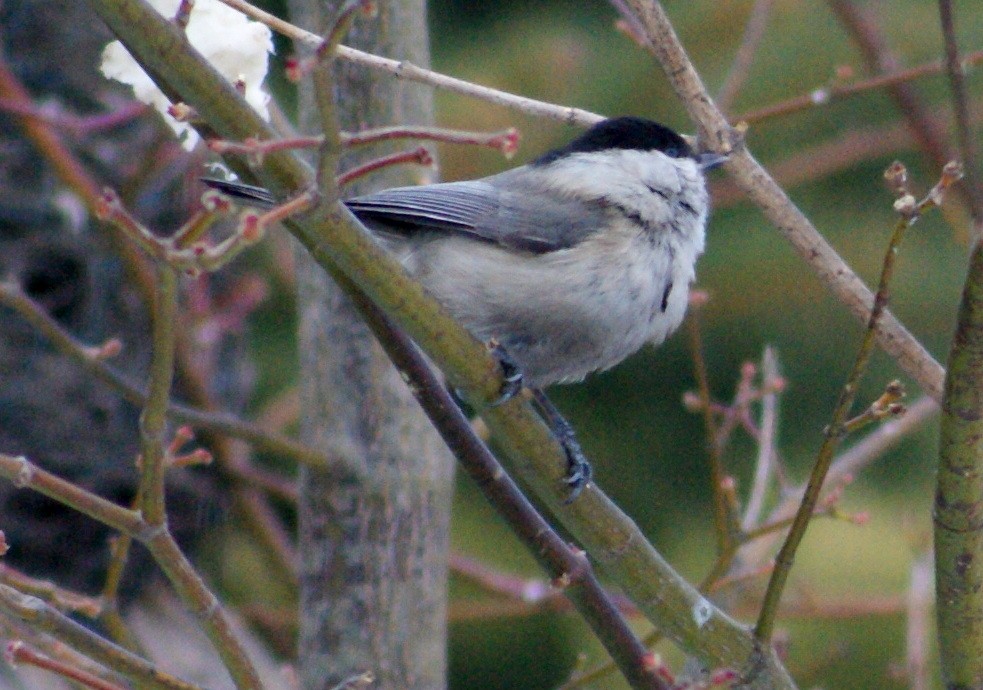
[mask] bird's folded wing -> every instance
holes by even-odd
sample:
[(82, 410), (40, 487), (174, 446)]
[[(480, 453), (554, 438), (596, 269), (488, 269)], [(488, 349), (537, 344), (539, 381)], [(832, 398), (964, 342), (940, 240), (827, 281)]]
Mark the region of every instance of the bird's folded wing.
[(461, 234), (510, 248), (537, 253), (544, 253), (574, 246), (601, 226), (603, 209), (601, 205), (588, 205), (558, 198), (548, 193), (529, 188), (505, 191), (498, 186), (482, 180), (389, 189), (343, 201), (363, 221), (377, 221), (395, 232), (408, 234), (422, 230), (434, 230)]

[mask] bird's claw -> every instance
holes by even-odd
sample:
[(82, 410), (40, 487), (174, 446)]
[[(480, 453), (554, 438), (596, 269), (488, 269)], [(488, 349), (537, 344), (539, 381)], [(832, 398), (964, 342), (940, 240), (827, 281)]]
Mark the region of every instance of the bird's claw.
[(502, 384), (498, 397), (489, 404), (493, 407), (503, 404), (513, 398), (523, 389), (523, 374), (520, 366), (497, 340), (491, 339), (486, 345), (489, 352), (497, 361), (502, 371)]

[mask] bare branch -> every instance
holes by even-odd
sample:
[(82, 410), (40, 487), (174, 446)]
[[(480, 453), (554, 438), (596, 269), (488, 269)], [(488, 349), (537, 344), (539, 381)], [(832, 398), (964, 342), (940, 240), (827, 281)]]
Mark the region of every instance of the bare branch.
[(756, 53), (761, 44), (770, 14), (774, 4), (774, 0), (756, 0), (746, 24), (739, 48), (727, 76), (716, 97), (718, 107), (726, 113), (730, 110), (741, 88), (747, 80)]
[(966, 186), (970, 201), (971, 213), (977, 234), (983, 225), (983, 186), (981, 182), (977, 156), (977, 150), (971, 124), (972, 120), (965, 78), (966, 63), (960, 56), (955, 31), (952, 4), (951, 0), (939, 0), (939, 6), (941, 25), (945, 46), (945, 67), (951, 86), (959, 150), (966, 176)]
[[(852, 368), (835, 406), (801, 503), (785, 541), (776, 558), (776, 565), (768, 586), (755, 630), (756, 635), (763, 640), (770, 640), (774, 630), (780, 599), (793, 564), (795, 555), (808, 527), (821, 493), (837, 447), (848, 431), (847, 420), (860, 382), (873, 352), (877, 322), (886, 309), (899, 247), (906, 231), (925, 210), (936, 207), (940, 200), (941, 192), (961, 177), (954, 164), (947, 165), (938, 183), (921, 202), (916, 202), (907, 189), (905, 173), (900, 163), (894, 163), (885, 175), (894, 181), (899, 196), (894, 205), (900, 216), (888, 244), (871, 315)], [(891, 399), (897, 398), (892, 392)]]
[(6, 614), (30, 624), (33, 628), (41, 630), (77, 649), (108, 667), (115, 669), (136, 680), (146, 687), (158, 690), (200, 690), (197, 686), (183, 681), (166, 673), (153, 664), (110, 642), (47, 605), (38, 598), (23, 594), (6, 585), (0, 584), (0, 609)]
[[(408, 62), (379, 57), (340, 44), (336, 49), (339, 58), (374, 69), (386, 72), (396, 77), (429, 85), (519, 111), (529, 115), (548, 118), (572, 125), (588, 126), (604, 119), (600, 115), (581, 109), (556, 105), (479, 85), (422, 68)], [(263, 23), (279, 33), (315, 50), (321, 45), (321, 37), (282, 20), (242, 0), (220, 0), (226, 4)]]
[[(49, 340), (64, 354), (76, 360), (81, 366), (118, 392), (127, 400), (136, 405), (145, 405), (146, 395), (139, 386), (114, 369), (99, 357), (92, 356), (91, 349), (78, 341), (65, 330), (40, 307), (26, 296), (16, 285), (0, 282), (0, 303), (16, 311)], [(227, 414), (200, 410), (171, 403), (168, 407), (168, 413), (174, 420), (200, 428), (243, 439), (267, 452), (283, 455), (303, 464), (324, 467), (332, 465), (331, 460), (322, 454), (280, 434), (272, 433)]]
[[(740, 135), (729, 124), (714, 104), (695, 69), (689, 60), (661, 4), (653, 0), (626, 0), (645, 26), (651, 48), (690, 115), (697, 123), (701, 138), (705, 145), (720, 152), (732, 152), (725, 167), (742, 189), (772, 222), (829, 289), (850, 308), (851, 312), (865, 323), (869, 321), (873, 299), (871, 291), (842, 259), (743, 145)], [(876, 331), (878, 343), (930, 395), (937, 400), (942, 396), (943, 368), (892, 314), (885, 312)]]

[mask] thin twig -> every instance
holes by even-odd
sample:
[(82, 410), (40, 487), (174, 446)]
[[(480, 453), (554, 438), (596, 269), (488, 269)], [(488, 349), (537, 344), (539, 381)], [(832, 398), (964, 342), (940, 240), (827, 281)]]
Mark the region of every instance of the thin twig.
[(974, 134), (971, 126), (972, 120), (965, 80), (966, 66), (970, 64), (971, 55), (960, 59), (958, 43), (956, 38), (952, 5), (951, 0), (939, 0), (940, 21), (945, 45), (945, 68), (951, 86), (959, 153), (964, 169), (966, 178), (964, 183), (969, 196), (971, 213), (976, 231), (980, 230), (983, 225), (983, 186), (981, 182)]
[[(129, 402), (136, 405), (145, 405), (146, 393), (136, 384), (107, 364), (103, 359), (91, 356), (92, 350), (78, 341), (15, 285), (0, 281), (0, 303), (15, 310), (45, 337), (52, 342), (59, 351), (77, 361), (81, 366), (118, 392)], [(205, 411), (171, 403), (168, 407), (168, 415), (176, 421), (189, 424), (195, 427), (243, 439), (262, 451), (284, 456), (300, 463), (320, 467), (332, 466), (330, 460), (323, 454), (282, 435), (270, 432), (225, 413)]]
[(139, 488), (140, 508), (144, 518), (150, 525), (163, 526), (166, 520), (165, 486), (166, 462), (166, 420), (174, 369), (175, 328), (177, 323), (178, 285), (176, 272), (169, 265), (159, 264), (157, 295), (152, 323), (152, 346), (147, 401), (141, 414), (139, 427), (141, 455)]
[(141, 686), (158, 690), (201, 690), (198, 687), (167, 674), (155, 665), (110, 642), (47, 605), (38, 598), (23, 594), (8, 586), (0, 584), (0, 609), (7, 614), (27, 623), (36, 629), (47, 633), (105, 665), (139, 682)]
[(121, 685), (106, 680), (84, 670), (42, 654), (22, 641), (17, 640), (8, 643), (6, 655), (11, 665), (23, 664), (46, 670), (69, 680), (82, 687), (94, 690), (125, 690)]
[(704, 358), (700, 327), (700, 308), (691, 297), (692, 308), (686, 322), (690, 341), (691, 354), (701, 407), (703, 412), (707, 451), (709, 458), (711, 483), (714, 511), (714, 531), (716, 542), (716, 552), (718, 556), (734, 552), (734, 533), (732, 526), (731, 515), (723, 489), (726, 472), (723, 466), (721, 432), (717, 427), (711, 406), (711, 397), (709, 379)]
[[(826, 105), (834, 101), (921, 78), (942, 73), (945, 68), (942, 61), (935, 61), (921, 65), (849, 83), (816, 88), (811, 92), (733, 116), (733, 122), (759, 123), (765, 120), (789, 115), (804, 110)], [(965, 55), (964, 60), (967, 65), (974, 65), (983, 62), (983, 51), (976, 51)]]
[(120, 533), (110, 539), (110, 557), (100, 598), (101, 608), (98, 615), (98, 619), (115, 642), (134, 652), (140, 652), (140, 645), (127, 626), (120, 613), (118, 596), (119, 590), (132, 545), (133, 539), (129, 534)]
[[(821, 179), (855, 166), (896, 152), (914, 149), (909, 125), (901, 120), (882, 126), (838, 132), (834, 139), (803, 147), (778, 160), (768, 162), (769, 173), (785, 188), (792, 188), (805, 183)], [(732, 178), (719, 178), (709, 183), (715, 208), (724, 208), (747, 199), (747, 195)], [(943, 119), (937, 117), (933, 120), (936, 125), (941, 125)]]
[[(769, 391), (762, 397), (761, 404), (760, 432), (757, 439), (758, 453), (755, 465), (755, 472), (741, 524), (742, 531), (747, 532), (758, 524), (771, 477), (776, 463), (775, 446), (777, 423), (777, 392)], [(779, 377), (777, 357), (773, 348), (769, 346), (765, 348), (762, 358), (761, 374), (763, 383)]]
[[(827, 475), (826, 485), (841, 483), (846, 478), (854, 475), (896, 446), (907, 436), (921, 429), (929, 422), (935, 419), (939, 412), (939, 406), (929, 396), (923, 396), (908, 407), (906, 415), (884, 422), (862, 440), (840, 454), (832, 465)], [(772, 550), (775, 541), (781, 534), (776, 532), (769, 536), (764, 536), (742, 545), (736, 558), (742, 563), (753, 564), (761, 563)], [(800, 504), (804, 491), (804, 486), (784, 492), (778, 504), (771, 510), (766, 519), (767, 524), (775, 524), (791, 518)], [(783, 614), (787, 607), (783, 604)]]
[[(819, 498), (836, 450), (846, 433), (845, 425), (860, 382), (874, 349), (877, 323), (886, 309), (889, 298), (889, 287), (893, 276), (898, 250), (906, 230), (919, 218), (922, 212), (937, 205), (939, 201), (936, 190), (943, 189), (953, 182), (944, 170), (941, 182), (918, 204), (907, 194), (899, 198), (895, 205), (900, 215), (888, 244), (869, 321), (852, 368), (835, 406), (802, 500), (790, 530), (776, 558), (775, 568), (769, 582), (755, 630), (756, 637), (764, 641), (771, 641), (781, 596), (799, 546), (805, 534)], [(895, 179), (903, 179), (904, 175), (898, 163), (887, 172)]]
[[(901, 68), (901, 63), (889, 46), (871, 6), (862, 7), (853, 0), (826, 0), (831, 8), (857, 44), (869, 68), (876, 73), (889, 74), (898, 72)], [(940, 169), (950, 158), (945, 142), (943, 128), (919, 95), (910, 81), (899, 81), (886, 85), (886, 90), (895, 102), (899, 113), (905, 118), (911, 132), (935, 167)]]
[(774, 0), (756, 0), (746, 24), (739, 48), (732, 63), (731, 67), (717, 95), (716, 100), (719, 108), (726, 113), (730, 110), (741, 88), (748, 78), (753, 60), (761, 44), (770, 14), (774, 4)]
[[(337, 48), (338, 57), (347, 61), (391, 74), (395, 77), (429, 85), (519, 111), (529, 115), (555, 120), (571, 125), (589, 126), (601, 120), (602, 116), (582, 109), (562, 106), (515, 95), (507, 92), (479, 85), (422, 68), (405, 61), (398, 61), (369, 54), (340, 44)], [(265, 24), (275, 31), (302, 44), (315, 51), (322, 44), (322, 37), (286, 22), (242, 0), (220, 0), (225, 4)]]
[[(59, 180), (79, 197), (91, 213), (95, 212), (101, 192), (99, 185), (79, 159), (64, 145), (48, 123), (32, 116), (26, 115), (15, 118), (29, 141), (37, 148), (42, 157), (50, 163)], [(130, 242), (113, 226), (105, 226), (108, 238), (115, 253), (121, 257), (129, 278), (133, 280), (144, 304), (149, 305), (153, 303), (154, 287), (153, 269), (150, 264)], [(9, 102), (27, 108), (35, 106), (31, 97), (4, 60), (0, 59), (0, 95)]]
[(130, 101), (122, 104), (114, 110), (108, 113), (89, 116), (82, 116), (60, 111), (54, 111), (15, 99), (0, 97), (0, 111), (12, 114), (34, 118), (55, 128), (63, 130), (79, 138), (118, 128), (148, 113), (148, 106), (138, 101)]
[[(415, 139), (448, 143), (475, 145), (497, 149), (510, 159), (518, 148), (519, 132), (514, 128), (488, 133), (446, 129), (437, 127), (407, 126), (392, 126), (369, 129), (357, 132), (341, 132), (341, 142), (345, 147), (354, 147), (384, 141), (404, 139)], [(274, 151), (318, 148), (324, 141), (323, 136), (300, 136), (270, 140), (248, 139), (242, 142), (210, 139), (207, 143), (209, 149), (219, 154), (236, 154), (257, 157)]]
[(42, 599), (60, 610), (77, 613), (93, 619), (99, 615), (100, 602), (94, 598), (69, 590), (60, 587), (51, 581), (41, 580), (31, 577), (4, 563), (0, 563), (0, 583), (8, 585), (22, 592)]
[(398, 152), (377, 158), (339, 174), (336, 181), (338, 186), (344, 186), (373, 172), (393, 165), (410, 164), (425, 166), (433, 166), (434, 160), (429, 151), (423, 147), (419, 147), (413, 150)]

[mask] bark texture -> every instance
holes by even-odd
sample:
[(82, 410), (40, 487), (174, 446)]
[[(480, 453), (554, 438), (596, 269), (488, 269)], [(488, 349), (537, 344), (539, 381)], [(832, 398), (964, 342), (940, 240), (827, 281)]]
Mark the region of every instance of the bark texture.
[[(300, 652), (303, 687), (309, 690), (327, 689), (359, 672), (372, 671), (378, 688), (443, 688), (446, 682), (446, 561), (453, 462), (402, 381), (348, 301), (311, 260), (299, 250), (298, 269), (303, 411), (302, 433), (304, 440), (329, 452), (360, 480), (337, 482), (338, 473), (303, 472), (300, 528), (302, 575)], [(339, 63), (336, 90), (341, 126), (346, 130), (399, 123), (427, 124), (433, 119), (430, 90)], [(345, 43), (380, 55), (424, 65), (428, 63), (425, 3), (421, 0), (380, 3), (377, 18), (357, 18)], [(340, 3), (293, 0), (290, 5), (294, 22), (321, 32)], [(420, 170), (391, 169), (342, 191), (347, 196), (379, 188), (419, 182)], [(310, 93), (302, 93), (300, 120), (305, 131), (314, 131), (317, 121)], [(401, 147), (399, 143), (346, 155), (344, 167)]]

